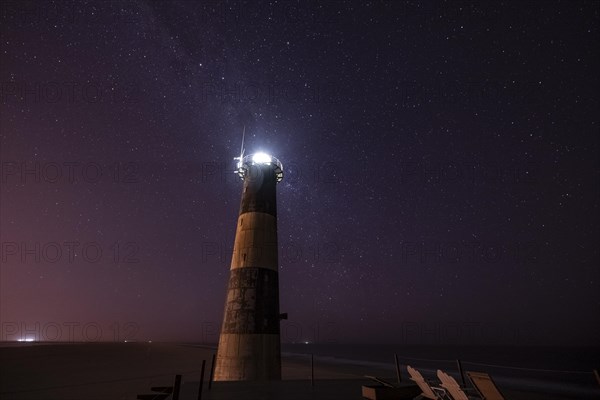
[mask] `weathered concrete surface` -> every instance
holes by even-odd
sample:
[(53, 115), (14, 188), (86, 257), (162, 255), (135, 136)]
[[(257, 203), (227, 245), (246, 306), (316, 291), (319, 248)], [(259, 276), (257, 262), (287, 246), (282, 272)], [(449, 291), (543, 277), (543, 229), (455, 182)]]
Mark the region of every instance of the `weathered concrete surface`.
[(271, 269), (277, 272), (278, 268), (278, 257), (277, 234), (276, 217), (266, 213), (260, 212), (246, 212), (238, 217), (237, 227), (230, 269), (250, 267), (258, 267)]

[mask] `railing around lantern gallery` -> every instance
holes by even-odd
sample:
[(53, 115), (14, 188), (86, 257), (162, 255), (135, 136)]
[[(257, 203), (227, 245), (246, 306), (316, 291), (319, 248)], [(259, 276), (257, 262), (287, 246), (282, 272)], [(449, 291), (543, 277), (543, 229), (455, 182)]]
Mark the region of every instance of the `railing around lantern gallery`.
[(281, 162), (276, 157), (263, 153), (259, 152), (245, 156), (238, 163), (237, 168), (237, 172), (240, 178), (244, 179), (250, 168), (250, 166), (259, 164), (270, 165), (274, 166), (275, 170), (275, 175), (278, 183), (283, 179), (283, 166)]

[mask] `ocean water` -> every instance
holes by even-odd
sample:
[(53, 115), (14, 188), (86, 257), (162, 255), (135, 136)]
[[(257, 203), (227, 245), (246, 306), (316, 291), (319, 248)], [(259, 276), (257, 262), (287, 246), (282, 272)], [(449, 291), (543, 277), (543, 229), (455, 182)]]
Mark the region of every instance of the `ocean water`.
[(402, 373), (406, 376), (405, 365), (410, 365), (418, 369), (428, 378), (435, 378), (436, 369), (442, 369), (460, 379), (456, 359), (461, 360), (463, 371), (481, 371), (489, 373), (501, 386), (518, 389), (530, 389), (543, 388), (549, 392), (567, 394), (584, 398), (600, 398), (600, 387), (593, 373), (594, 368), (600, 370), (600, 347), (514, 346), (428, 346), (344, 344), (283, 344), (282, 351), (289, 355), (314, 355), (316, 359), (332, 363), (363, 365), (367, 367), (390, 370), (390, 377), (394, 374), (394, 354), (398, 355)]

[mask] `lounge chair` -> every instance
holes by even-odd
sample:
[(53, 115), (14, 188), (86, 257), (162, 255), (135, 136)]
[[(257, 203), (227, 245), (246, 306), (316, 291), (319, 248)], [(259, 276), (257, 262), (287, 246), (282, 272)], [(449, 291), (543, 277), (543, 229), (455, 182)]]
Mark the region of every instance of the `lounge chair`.
[(444, 389), (432, 386), (424, 379), (420, 372), (410, 366), (407, 366), (407, 369), (410, 376), (410, 379), (416, 383), (420, 389), (422, 393), (419, 397), (421, 398), (435, 400), (440, 400), (444, 399), (446, 395), (446, 391)]
[(472, 397), (467, 395), (464, 388), (462, 388), (454, 378), (446, 373), (438, 369), (437, 375), (441, 382), (441, 387), (445, 389), (447, 394), (454, 400), (463, 400), (480, 399), (480, 397)]
[(491, 376), (486, 373), (480, 372), (466, 372), (470, 380), (475, 388), (479, 393), (483, 399), (488, 400), (505, 400), (505, 397), (501, 393), (495, 384)]

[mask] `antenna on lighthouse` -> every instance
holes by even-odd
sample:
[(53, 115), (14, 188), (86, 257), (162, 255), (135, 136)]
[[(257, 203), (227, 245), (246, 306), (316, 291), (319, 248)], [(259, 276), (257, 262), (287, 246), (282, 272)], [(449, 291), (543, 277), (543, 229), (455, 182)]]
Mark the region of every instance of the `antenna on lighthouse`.
[(243, 131), (242, 139), (241, 143), (240, 156), (238, 157), (234, 157), (234, 160), (238, 160), (237, 167), (237, 169), (233, 172), (238, 173), (239, 173), (240, 168), (242, 167), (244, 154), (245, 150), (244, 148), (245, 130), (245, 126), (244, 124)]

